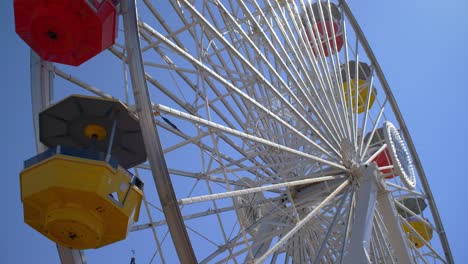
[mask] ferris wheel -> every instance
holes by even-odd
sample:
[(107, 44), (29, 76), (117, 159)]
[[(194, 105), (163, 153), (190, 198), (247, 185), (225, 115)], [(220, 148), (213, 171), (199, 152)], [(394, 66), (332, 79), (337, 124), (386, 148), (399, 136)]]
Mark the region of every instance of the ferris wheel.
[(264, 0), (189, 1), (185, 0), (153, 1), (113, 0), (31, 1), (14, 0), (16, 31), (31, 47), (31, 88), (38, 155), (26, 161), (20, 178), (26, 223), (57, 243), (62, 263), (85, 263), (85, 249), (98, 248), (88, 254), (120, 255), (122, 248), (135, 249), (137, 262), (170, 263), (393, 263), (453, 263), (448, 241), (422, 166), (405, 123), (382, 71), (346, 1)]

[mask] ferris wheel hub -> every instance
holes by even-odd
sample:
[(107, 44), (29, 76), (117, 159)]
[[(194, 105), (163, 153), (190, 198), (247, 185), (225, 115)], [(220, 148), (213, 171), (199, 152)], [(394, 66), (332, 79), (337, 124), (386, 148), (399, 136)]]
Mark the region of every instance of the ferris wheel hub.
[(340, 150), (342, 157), (342, 162), (344, 166), (348, 169), (349, 169), (351, 175), (356, 175), (356, 171), (359, 166), (358, 158), (359, 156), (357, 150), (351, 142), (347, 139), (343, 139), (341, 143), (341, 150)]

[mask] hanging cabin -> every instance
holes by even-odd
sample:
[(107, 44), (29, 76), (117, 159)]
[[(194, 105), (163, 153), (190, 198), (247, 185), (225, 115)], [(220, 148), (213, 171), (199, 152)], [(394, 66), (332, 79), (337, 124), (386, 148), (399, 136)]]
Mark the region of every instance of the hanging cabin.
[(146, 160), (146, 155), (138, 119), (118, 100), (73, 95), (49, 107), (39, 114), (39, 132), (41, 141), (49, 149), (25, 161), (25, 168), (20, 174), (21, 198), (23, 203), (25, 223), (53, 241), (63, 246), (74, 249), (98, 248), (126, 238), (129, 226), (138, 220), (140, 207), (143, 195), (143, 182), (126, 170)]
[(114, 44), (117, 31), (118, 6), (120, 1), (114, 0), (57, 0), (53, 1), (45, 0), (38, 0), (34, 1), (26, 0), (14, 0), (14, 5), (15, 27), (17, 34), (43, 59), (47, 61), (60, 63), (75, 66), (80, 65)]
[[(323, 49), (324, 56), (328, 56), (335, 53), (335, 51), (339, 52), (343, 46), (344, 42), (342, 26), (342, 15), (337, 6), (331, 2), (329, 7), (327, 2), (317, 2), (311, 5), (306, 4), (306, 11), (302, 14), (301, 18), (308, 41), (312, 48), (314, 55), (321, 54), (320, 49)], [(316, 50), (319, 44), (321, 47)]]
[[(341, 65), (341, 75), (343, 79), (343, 83), (344, 101), (347, 106), (348, 104), (348, 97), (350, 93), (351, 99), (352, 111), (355, 112), (356, 110), (356, 92), (357, 94), (357, 113), (359, 114), (364, 112), (366, 108), (367, 99), (369, 95), (369, 90), (371, 93), (369, 99), (369, 104), (368, 109), (371, 109), (375, 100), (377, 93), (376, 87), (370, 87), (370, 83), (372, 72), (370, 66), (366, 63), (362, 62), (356, 63), (356, 61), (350, 61), (346, 64)], [(348, 79), (348, 70), (349, 72), (349, 82)], [(350, 90), (348, 93), (348, 88)]]
[(418, 249), (424, 246), (425, 242), (429, 242), (433, 236), (433, 229), (430, 225), (423, 221), (413, 216), (406, 218), (406, 220), (409, 224), (409, 226), (405, 223), (402, 224), (403, 230), (407, 235), (409, 240)]
[[(392, 161), (388, 147), (386, 147), (383, 151), (376, 156), (371, 162), (375, 162), (379, 168), (383, 168), (379, 171), (384, 175), (386, 179), (391, 179), (397, 176), (392, 168), (384, 168), (382, 167), (386, 167), (393, 166), (393, 161)], [(369, 153), (373, 153), (373, 152), (378, 150), (385, 142), (383, 129), (382, 127), (375, 130), (374, 134), (369, 144)], [(364, 143), (366, 143), (371, 135), (371, 131), (364, 137)]]

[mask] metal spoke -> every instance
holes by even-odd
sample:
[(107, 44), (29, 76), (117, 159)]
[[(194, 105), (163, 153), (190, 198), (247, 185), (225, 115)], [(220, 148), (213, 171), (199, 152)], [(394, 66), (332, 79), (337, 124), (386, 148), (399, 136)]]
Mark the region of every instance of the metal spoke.
[(314, 215), (318, 213), (320, 209), (339, 193), (349, 184), (349, 179), (342, 184), (316, 207), (305, 217), (299, 222), (273, 246), (261, 257), (254, 262), (257, 263), (263, 263), (264, 260), (277, 250), (281, 246), (292, 236), (300, 230)]

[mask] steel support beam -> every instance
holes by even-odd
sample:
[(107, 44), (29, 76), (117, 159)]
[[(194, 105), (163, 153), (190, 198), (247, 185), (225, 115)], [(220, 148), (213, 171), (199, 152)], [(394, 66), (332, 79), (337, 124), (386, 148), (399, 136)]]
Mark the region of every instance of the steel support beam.
[[(53, 96), (53, 73), (47, 69), (52, 68), (45, 65), (50, 63), (42, 60), (35, 52), (31, 50), (30, 61), (30, 69), (32, 110), (37, 154), (47, 150), (47, 147), (40, 142), (39, 131), (39, 113), (51, 103)], [(79, 250), (72, 250), (56, 244), (60, 260), (62, 264), (86, 264), (86, 258), (84, 252)]]
[(376, 180), (379, 172), (377, 166), (373, 164), (358, 168), (357, 175), (358, 186), (356, 190), (356, 206), (354, 210), (354, 218), (352, 223), (349, 247), (346, 254), (344, 263), (357, 264), (371, 264), (368, 254), (370, 247), (370, 241), (373, 224), (374, 213), (376, 204), (376, 199), (378, 187)]
[(414, 263), (410, 255), (408, 241), (405, 234), (402, 229), (399, 219), (399, 215), (396, 210), (395, 205), (394, 199), (392, 193), (385, 188), (380, 189), (377, 197), (378, 205), (385, 225), (388, 231), (387, 234), (388, 238), (393, 250), (398, 263)]
[(124, 26), (126, 48), (128, 56), (127, 60), (129, 67), (136, 107), (136, 111), (138, 115), (148, 158), (154, 180), (161, 204), (175, 248), (179, 258), (179, 263), (196, 263), (196, 259), (177, 201), (173, 188), (164, 156), (155, 122), (153, 116), (152, 105), (149, 94), (144, 72), (143, 61), (141, 54), (138, 27), (136, 4), (136, 0), (123, 0), (121, 4)]

